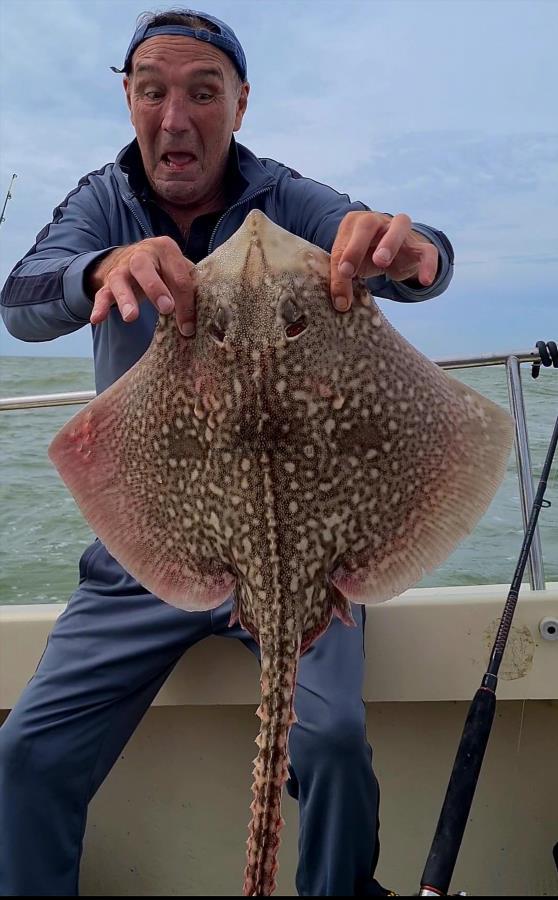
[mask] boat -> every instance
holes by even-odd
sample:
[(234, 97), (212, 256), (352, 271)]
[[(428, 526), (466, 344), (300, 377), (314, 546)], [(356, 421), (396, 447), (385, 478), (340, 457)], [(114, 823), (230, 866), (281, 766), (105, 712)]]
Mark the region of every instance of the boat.
[[(238, 643), (210, 637), (189, 651), (166, 682), (90, 806), (81, 871), (80, 894), (95, 896), (229, 896), (239, 893), (244, 863), (253, 744), (258, 728), (254, 713), (260, 698), (258, 662)], [(365, 689), (368, 737), (374, 749), (374, 767), (381, 786), (381, 851), (376, 877), (401, 895), (417, 894), (469, 705), (484, 675), (510, 584), (412, 588), (393, 600), (367, 610)], [(545, 582), (543, 550), (537, 533), (530, 552), (528, 582), (523, 584), (499, 678), (496, 716), (450, 892), (492, 896), (558, 896), (558, 873), (553, 851), (558, 840), (558, 582)], [(0, 606), (0, 723), (35, 670), (49, 633), (65, 604)], [(515, 419), (517, 470), (525, 525), (534, 495), (520, 366), (541, 362), (536, 350), (434, 361), (447, 370), (504, 364), (507, 374), (511, 410)], [(297, 861), (297, 804), (284, 792), (284, 818), (277, 895), (295, 895), (294, 878)], [(1, 399), (0, 411), (89, 402), (94, 392)]]

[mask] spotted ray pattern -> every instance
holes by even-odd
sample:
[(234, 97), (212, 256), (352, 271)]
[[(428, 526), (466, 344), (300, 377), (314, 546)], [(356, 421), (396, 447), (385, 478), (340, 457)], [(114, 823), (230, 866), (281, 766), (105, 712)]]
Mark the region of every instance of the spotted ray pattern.
[(405, 341), (389, 324), (362, 283), (354, 282), (355, 302), (348, 315), (335, 313), (329, 299), (329, 255), (281, 229), (254, 210), (238, 232), (197, 267), (198, 328), (194, 340), (181, 337), (173, 317), (161, 317), (150, 349), (132, 369), (68, 423), (54, 439), (49, 453), (93, 529), (123, 566), (158, 597), (190, 611), (218, 606), (235, 590), (234, 615), (262, 646), (261, 698), (244, 895), (269, 895), (275, 887), (282, 787), (287, 776), (289, 730), (294, 720), (293, 701), (298, 658), (324, 631), (335, 614), (351, 626), (350, 600), (371, 604), (401, 593), (441, 563), (472, 529), (489, 504), (503, 476), (512, 440), (511, 418), (502, 409), (444, 373)]

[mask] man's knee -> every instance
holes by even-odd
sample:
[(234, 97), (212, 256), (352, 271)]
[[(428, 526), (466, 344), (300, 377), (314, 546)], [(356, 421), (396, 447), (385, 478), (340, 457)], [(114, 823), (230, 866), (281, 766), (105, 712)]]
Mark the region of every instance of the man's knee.
[(17, 772), (21, 770), (22, 763), (27, 752), (24, 743), (21, 732), (17, 725), (17, 722), (13, 713), (7, 719), (0, 729), (0, 777), (5, 778), (8, 784), (11, 783)]
[(27, 734), (15, 711), (8, 718), (0, 729), (0, 774), (7, 779), (7, 783), (14, 786), (24, 779), (31, 785), (35, 779), (43, 784), (49, 780), (64, 780), (67, 767), (63, 748), (51, 739), (41, 740), (40, 732), (31, 736)]
[(370, 763), (370, 748), (366, 738), (364, 709), (361, 705), (353, 708), (347, 707), (338, 711), (336, 715), (327, 717), (307, 725), (303, 722), (292, 728), (289, 744), (290, 759), (294, 769), (299, 771), (307, 766), (314, 768), (322, 765), (330, 769), (337, 766), (357, 765), (362, 761)]

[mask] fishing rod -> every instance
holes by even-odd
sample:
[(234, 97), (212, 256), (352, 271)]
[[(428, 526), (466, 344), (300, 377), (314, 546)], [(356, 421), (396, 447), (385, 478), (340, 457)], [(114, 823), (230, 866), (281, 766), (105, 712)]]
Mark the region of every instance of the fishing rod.
[(549, 507), (551, 502), (543, 500), (548, 478), (558, 442), (558, 421), (557, 417), (543, 468), (537, 492), (533, 503), (518, 562), (503, 612), (487, 670), (471, 704), (464, 727), (435, 834), (422, 877), (419, 896), (446, 896), (457, 858), (470, 811), (493, 721), (496, 705), (497, 674), (503, 657), (524, 573), (540, 510), (543, 506)]
[(0, 215), (0, 226), (5, 220), (5, 215), (4, 215), (8, 201), (12, 198), (12, 186), (17, 176), (16, 172), (12, 176), (10, 183), (3, 206)]

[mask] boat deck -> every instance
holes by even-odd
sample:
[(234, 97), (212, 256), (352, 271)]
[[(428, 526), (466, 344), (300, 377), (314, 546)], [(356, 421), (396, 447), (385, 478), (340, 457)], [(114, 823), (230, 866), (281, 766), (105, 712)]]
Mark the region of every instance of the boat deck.
[[(102, 896), (239, 895), (241, 887), (250, 799), (251, 767), (258, 722), (254, 714), (259, 698), (257, 661), (239, 644), (212, 637), (190, 650), (173, 672), (91, 805), (82, 868), (81, 894)], [(384, 605), (368, 609), (366, 636), (367, 667), (364, 688), (369, 738), (382, 791), (379, 880), (402, 894), (416, 893), (437, 821), (468, 706), (482, 678), (508, 585), (414, 589)], [(543, 640), (538, 628), (542, 618), (558, 616), (558, 583), (549, 583), (545, 591), (533, 591), (523, 584), (499, 681), (497, 713), (451, 890), (490, 896), (558, 896), (558, 881), (551, 848), (558, 840), (558, 641)], [(64, 605), (0, 607), (0, 717), (13, 705), (40, 658), (48, 633)], [(284, 794), (285, 819), (277, 895), (294, 895), (297, 833), (297, 804)]]

